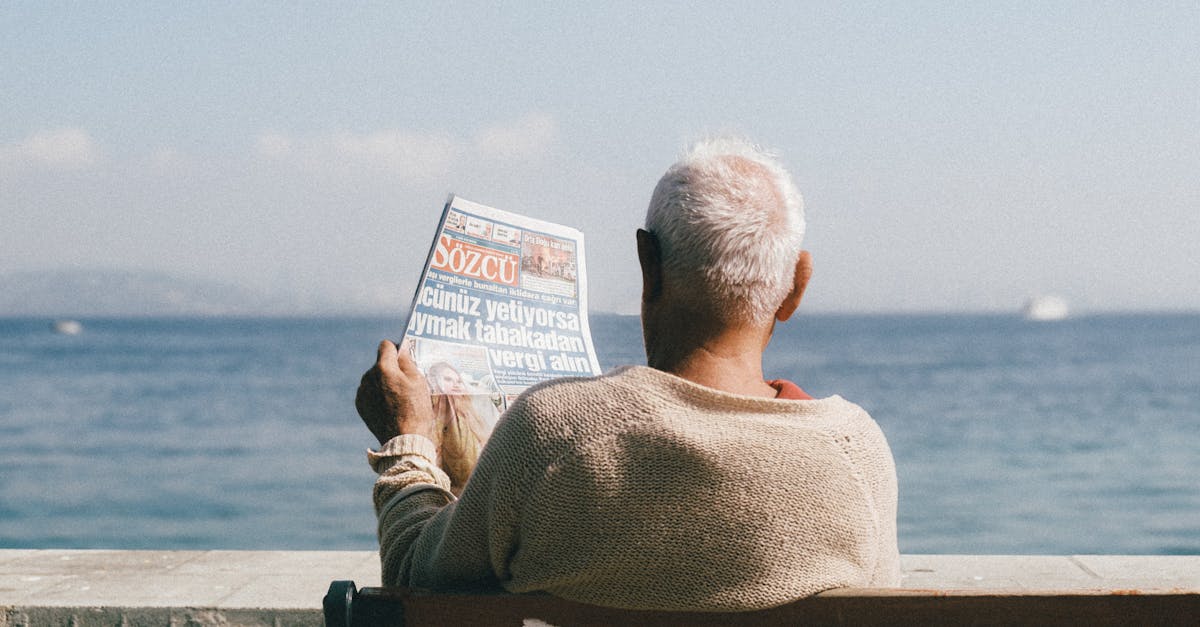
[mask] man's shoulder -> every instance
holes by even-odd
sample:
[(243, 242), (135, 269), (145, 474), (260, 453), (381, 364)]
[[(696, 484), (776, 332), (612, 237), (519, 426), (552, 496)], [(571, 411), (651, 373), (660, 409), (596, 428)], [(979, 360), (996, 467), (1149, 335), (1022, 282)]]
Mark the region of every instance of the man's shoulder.
[(792, 416), (813, 425), (848, 422), (874, 422), (862, 407), (837, 395), (822, 398), (802, 400), (788, 399), (767, 399), (726, 393), (644, 366), (620, 366), (600, 376), (560, 378), (543, 382), (528, 388), (514, 403), (509, 412), (528, 419), (549, 418), (560, 420), (593, 416), (606, 408), (610, 417), (617, 414), (683, 410), (720, 413), (728, 415), (783, 415)]
[(618, 368), (604, 374), (590, 377), (568, 377), (545, 381), (530, 387), (517, 397), (501, 417), (490, 439), (514, 443), (527, 455), (536, 450), (542, 455), (556, 456), (576, 447), (583, 442), (619, 425), (632, 395), (623, 381), (626, 368)]
[(583, 403), (594, 401), (598, 397), (602, 398), (607, 394), (612, 394), (614, 390), (629, 386), (630, 372), (637, 368), (633, 366), (622, 366), (600, 375), (588, 377), (566, 377), (548, 380), (534, 385), (524, 391), (513, 403), (510, 412), (522, 413), (532, 411), (538, 412), (577, 408)]

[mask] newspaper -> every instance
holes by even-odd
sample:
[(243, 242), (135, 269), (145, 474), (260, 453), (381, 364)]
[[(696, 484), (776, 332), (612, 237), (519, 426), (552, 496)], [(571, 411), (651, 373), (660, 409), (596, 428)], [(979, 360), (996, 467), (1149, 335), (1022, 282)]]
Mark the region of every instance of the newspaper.
[(451, 195), (447, 201), (411, 306), (402, 347), (410, 352), (429, 383), (439, 427), (442, 464), (457, 487), (464, 483), (479, 450), (506, 406), (531, 384), (564, 376), (588, 376), (601, 373), (589, 331), (583, 234), (577, 230), (488, 207)]

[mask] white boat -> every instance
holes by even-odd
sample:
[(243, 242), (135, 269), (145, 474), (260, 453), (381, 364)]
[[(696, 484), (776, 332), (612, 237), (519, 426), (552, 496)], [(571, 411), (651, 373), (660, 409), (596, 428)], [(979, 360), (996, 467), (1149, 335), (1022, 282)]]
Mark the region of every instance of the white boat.
[(54, 322), (52, 326), (53, 330), (57, 333), (65, 335), (77, 335), (81, 333), (83, 329), (82, 325), (79, 321), (67, 319), (61, 319)]
[(1054, 321), (1066, 319), (1069, 315), (1069, 308), (1065, 300), (1060, 297), (1051, 295), (1044, 295), (1032, 298), (1027, 302), (1023, 310), (1023, 316), (1026, 320), (1039, 321)]

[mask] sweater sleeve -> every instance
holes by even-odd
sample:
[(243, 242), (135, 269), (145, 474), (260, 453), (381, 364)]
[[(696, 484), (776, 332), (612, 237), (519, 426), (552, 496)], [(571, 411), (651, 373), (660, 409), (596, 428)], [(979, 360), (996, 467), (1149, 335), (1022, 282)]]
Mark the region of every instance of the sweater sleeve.
[(436, 445), (427, 438), (417, 435), (402, 435), (389, 440), (377, 451), (368, 451), (368, 462), (379, 475), (373, 488), (373, 499), (378, 521), (378, 531), (383, 585), (396, 585), (404, 568), (411, 567), (411, 549), (416, 539), (429, 520), (454, 499), (450, 491), (450, 479), (438, 466)]
[(377, 451), (368, 450), (367, 455), (369, 463), (374, 471), (380, 475), (375, 484), (373, 494), (376, 513), (381, 514), (386, 504), (400, 492), (412, 486), (421, 485), (435, 486), (448, 491), (450, 487), (450, 479), (437, 465), (437, 449), (435, 444), (427, 438), (419, 435), (402, 435), (393, 438), (387, 442)]
[(898, 486), (894, 460), (884, 434), (876, 422), (863, 411), (863, 419), (855, 434), (846, 441), (847, 451), (858, 467), (864, 481), (874, 511), (876, 532), (878, 540), (876, 565), (871, 575), (870, 585), (877, 587), (894, 587), (900, 584), (900, 568), (897, 535), (897, 516)]
[(451, 481), (437, 465), (436, 449), (431, 441), (420, 436), (400, 436), (390, 441), (378, 452), (369, 452), (369, 460), (379, 475), (374, 490), (383, 585), (433, 589), (492, 589), (506, 577), (506, 563), (516, 544), (516, 514), (523, 486), (520, 479), (523, 457), (513, 455), (514, 428), (504, 429), (513, 420), (502, 420), (492, 435), (460, 497), (456, 499), (449, 490)]

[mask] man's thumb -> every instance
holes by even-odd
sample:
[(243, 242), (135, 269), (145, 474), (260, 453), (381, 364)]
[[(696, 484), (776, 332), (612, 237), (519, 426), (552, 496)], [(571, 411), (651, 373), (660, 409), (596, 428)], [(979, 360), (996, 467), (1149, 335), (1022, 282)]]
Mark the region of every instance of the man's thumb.
[(389, 374), (396, 372), (399, 368), (397, 361), (398, 352), (395, 344), (388, 340), (382, 340), (378, 348), (377, 355), (377, 366), (382, 373)]

